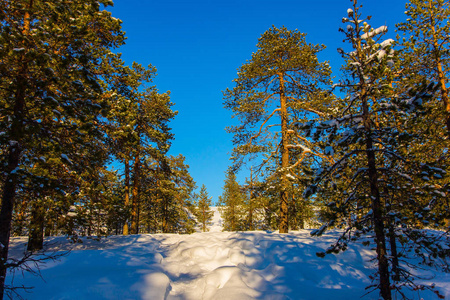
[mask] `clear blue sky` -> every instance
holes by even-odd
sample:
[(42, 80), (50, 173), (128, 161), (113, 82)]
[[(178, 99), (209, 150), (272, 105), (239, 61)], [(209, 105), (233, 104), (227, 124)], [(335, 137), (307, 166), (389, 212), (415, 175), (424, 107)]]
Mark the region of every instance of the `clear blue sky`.
[[(307, 42), (325, 44), (328, 48), (320, 54), (320, 59), (329, 61), (337, 77), (342, 61), (335, 49), (343, 46), (343, 34), (338, 32), (341, 22), (351, 4), (349, 0), (201, 0), (115, 0), (114, 7), (108, 8), (115, 17), (123, 21), (123, 28), (127, 37), (126, 45), (120, 48), (126, 63), (130, 65), (134, 61), (144, 65), (152, 64), (159, 71), (155, 83), (160, 92), (171, 91), (171, 98), (179, 114), (171, 124), (175, 137), (169, 154), (176, 155), (183, 154), (190, 169), (190, 173), (199, 187), (204, 184), (215, 202), (221, 194), (226, 171), (230, 163), (229, 158), (233, 146), (231, 142), (232, 136), (225, 132), (225, 127), (234, 124), (230, 112), (223, 108), (222, 90), (233, 86), (232, 80), (236, 77), (238, 68), (248, 60), (256, 49), (257, 39), (273, 25), (278, 27), (285, 26), (290, 29), (296, 29), (307, 34)], [(374, 27), (387, 25), (390, 30), (388, 37), (395, 36), (394, 25), (405, 18), (404, 13), (406, 0), (364, 0), (362, 13), (366, 16), (372, 14), (372, 20), (368, 22)], [(249, 170), (243, 169), (238, 176), (241, 182), (249, 175)]]

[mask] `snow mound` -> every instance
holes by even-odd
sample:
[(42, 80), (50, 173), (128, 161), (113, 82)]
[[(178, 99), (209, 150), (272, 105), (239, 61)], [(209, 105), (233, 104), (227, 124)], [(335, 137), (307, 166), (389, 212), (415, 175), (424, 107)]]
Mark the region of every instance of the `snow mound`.
[[(311, 237), (309, 229), (281, 235), (276, 232), (211, 232), (188, 235), (169, 234), (114, 236), (97, 241), (85, 239), (84, 243), (75, 245), (70, 255), (58, 261), (41, 266), (42, 279), (28, 274), (16, 274), (13, 281), (16, 286), (34, 286), (32, 293), (21, 293), (28, 299), (197, 299), (357, 299), (366, 293), (365, 288), (371, 283), (369, 276), (376, 269), (370, 261), (375, 253), (367, 247), (357, 244), (352, 245), (346, 252), (338, 255), (329, 255), (324, 258), (317, 257), (315, 252), (324, 251), (338, 236), (338, 232), (328, 232), (320, 237)], [(450, 274), (437, 273), (433, 281), (444, 295), (450, 297)], [(17, 255), (25, 247), (24, 238), (14, 238), (12, 251)], [(57, 249), (67, 249), (72, 246), (60, 238), (48, 239), (52, 242), (62, 242)], [(432, 299), (433, 295), (421, 292), (422, 299)], [(370, 294), (367, 299), (377, 298), (377, 294)], [(8, 276), (8, 284), (13, 276)]]
[(217, 207), (211, 207), (211, 209), (214, 213), (213, 217), (211, 221), (212, 222), (211, 226), (208, 227), (210, 232), (221, 232), (223, 229), (223, 220), (219, 211), (219, 208)]

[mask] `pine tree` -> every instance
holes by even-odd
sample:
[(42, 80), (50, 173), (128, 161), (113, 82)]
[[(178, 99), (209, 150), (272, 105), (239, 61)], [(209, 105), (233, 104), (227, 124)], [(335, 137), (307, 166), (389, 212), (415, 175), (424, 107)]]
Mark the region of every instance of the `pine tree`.
[(450, 137), (450, 104), (447, 85), (448, 79), (449, 61), (449, 49), (450, 41), (447, 39), (450, 32), (450, 25), (448, 21), (450, 13), (450, 7), (448, 1), (436, 0), (429, 0), (425, 1), (415, 0), (410, 0), (406, 6), (407, 21), (398, 25), (398, 29), (404, 34), (403, 39), (400, 40), (402, 51), (403, 61), (402, 72), (405, 78), (408, 77), (410, 82), (420, 83), (421, 81), (432, 82), (439, 82), (441, 108), (439, 109), (440, 114), (444, 116), (444, 122), (447, 129), (447, 136)]
[(223, 217), (223, 231), (241, 231), (246, 229), (246, 224), (245, 219), (246, 213), (244, 193), (243, 193), (239, 184), (236, 180), (236, 176), (233, 171), (229, 170), (226, 177), (222, 195), (219, 198), (219, 203), (222, 219)]
[[(21, 1), (1, 1), (0, 6), (1, 15), (0, 32), (0, 58), (1, 62), (0, 73), (2, 79), (0, 115), (1, 144), (7, 146), (2, 150), (1, 163), (1, 170), (3, 174), (0, 237), (1, 248), (0, 279), (0, 298), (3, 297), (5, 276), (14, 200), (19, 188), (24, 181), (32, 176), (24, 166), (30, 166), (38, 162), (36, 140), (42, 143), (70, 170), (87, 162), (77, 158), (79, 147), (96, 146), (91, 144), (87, 145), (80, 139), (77, 130), (87, 130), (91, 137), (96, 137), (98, 142), (102, 143), (102, 114), (105, 108), (105, 96), (99, 83), (99, 78), (105, 74), (97, 65), (111, 49), (123, 44), (123, 34), (120, 29), (120, 21), (111, 17), (110, 13), (100, 9), (101, 4), (105, 6), (113, 3), (109, 0), (72, 2), (23, 0)], [(74, 142), (70, 152), (60, 147), (68, 137)]]
[(127, 214), (127, 219), (124, 223), (123, 228), (123, 235), (129, 235), (129, 221), (131, 210), (130, 191), (131, 193), (131, 172), (130, 168), (133, 164), (133, 156), (136, 152), (136, 145), (140, 143), (139, 137), (136, 131), (136, 123), (138, 118), (139, 104), (139, 94), (144, 86), (152, 82), (156, 72), (155, 68), (149, 65), (147, 69), (143, 69), (139, 64), (134, 63), (132, 67), (125, 66), (119, 55), (109, 55), (108, 58), (112, 67), (112, 74), (105, 79), (110, 87), (111, 85), (111, 109), (108, 117), (109, 123), (107, 128), (108, 132), (111, 154), (124, 164), (124, 204)]
[[(401, 266), (397, 260), (399, 256), (396, 252), (396, 239), (411, 246), (414, 241), (413, 235), (417, 233), (406, 220), (413, 215), (413, 219), (426, 218), (419, 211), (432, 211), (432, 202), (425, 204), (418, 195), (431, 190), (440, 195), (439, 188), (421, 184), (422, 179), (419, 170), (428, 169), (442, 173), (439, 169), (423, 162), (409, 150), (414, 143), (423, 143), (422, 136), (414, 132), (416, 119), (423, 117), (422, 104), (434, 94), (433, 85), (417, 86), (406, 92), (402, 87), (397, 88), (396, 80), (401, 81), (395, 68), (397, 58), (392, 47), (394, 41), (390, 39), (382, 41), (382, 37), (387, 30), (386, 25), (374, 29), (361, 18), (359, 4), (354, 0), (352, 9), (348, 9), (348, 16), (342, 20), (348, 26), (341, 30), (352, 47), (352, 52), (339, 51), (346, 60), (347, 64), (344, 69), (348, 75), (348, 80), (338, 84), (347, 95), (339, 104), (336, 117), (324, 122), (319, 122), (314, 126), (313, 135), (317, 137), (326, 136), (327, 150), (334, 154), (334, 160), (331, 164), (323, 160), (322, 167), (316, 169), (316, 185), (306, 189), (305, 194), (316, 193), (326, 195), (333, 194), (327, 202), (327, 217), (331, 221), (311, 234), (320, 235), (328, 227), (337, 226), (344, 229), (343, 233), (335, 244), (328, 249), (326, 253), (335, 253), (346, 249), (349, 242), (373, 232), (378, 267), (377, 280), (371, 287), (379, 290), (383, 299), (392, 299), (391, 291), (394, 289), (402, 295), (401, 288), (409, 285), (412, 289), (421, 288), (412, 283), (412, 274), (407, 270), (412, 265), (406, 261), (407, 268)], [(428, 245), (419, 245), (414, 249), (419, 253), (425, 250), (440, 256), (442, 252), (436, 241), (426, 238)]]
[(209, 231), (208, 226), (211, 225), (211, 221), (214, 214), (214, 212), (210, 209), (211, 203), (211, 199), (213, 199), (208, 196), (207, 190), (205, 185), (202, 185), (200, 192), (198, 196), (198, 200), (197, 204), (196, 215), (197, 220), (200, 224), (203, 232)]
[[(309, 142), (295, 134), (292, 120), (294, 116), (299, 119), (310, 114), (323, 115), (327, 104), (327, 95), (320, 89), (321, 85), (328, 83), (329, 68), (326, 63), (319, 63), (316, 55), (325, 47), (320, 45), (314, 45), (306, 43), (304, 34), (297, 31), (290, 31), (284, 27), (280, 28), (273, 27), (262, 35), (257, 44), (258, 50), (252, 55), (252, 59), (239, 68), (238, 76), (234, 81), (236, 85), (233, 89), (227, 89), (224, 94), (225, 107), (232, 110), (235, 116), (239, 117), (241, 125), (228, 128), (228, 131), (234, 133), (233, 142), (236, 146), (233, 152), (233, 158), (236, 168), (243, 164), (245, 156), (257, 156), (261, 153), (269, 152), (267, 143), (274, 139), (281, 139), (281, 143), (276, 142), (277, 146), (269, 159), (263, 161), (260, 167), (279, 153), (281, 158), (278, 164), (277, 173), (281, 177), (280, 196), (280, 214), (279, 233), (287, 233), (289, 224), (288, 212), (289, 194), (288, 196), (289, 182), (288, 178), (290, 162), (289, 154), (292, 149), (299, 148), (304, 150), (304, 154), (297, 163), (300, 164), (302, 159), (313, 152), (310, 147), (304, 146)], [(273, 131), (277, 123), (282, 125), (277, 133)], [(277, 114), (280, 120), (274, 123), (272, 118)], [(323, 101), (312, 103), (313, 99), (319, 99)]]
[(185, 159), (182, 155), (165, 157), (158, 161), (150, 157), (145, 160), (142, 166), (142, 170), (146, 176), (142, 176), (141, 181), (141, 196), (142, 204), (141, 206), (142, 222), (145, 226), (147, 232), (152, 233), (160, 232), (167, 233), (193, 233), (195, 230), (195, 220), (191, 216), (194, 211), (194, 204), (191, 202), (194, 197), (193, 192), (195, 188), (195, 183), (188, 171), (189, 166), (185, 164)]
[[(444, 174), (450, 171), (448, 163), (448, 141), (450, 134), (450, 108), (447, 83), (449, 66), (449, 47), (448, 34), (450, 30), (448, 20), (450, 12), (449, 2), (445, 1), (411, 1), (407, 3), (407, 9), (405, 13), (408, 17), (407, 21), (397, 25), (398, 29), (403, 35), (397, 37), (400, 50), (399, 72), (403, 80), (397, 83), (397, 87), (406, 90), (418, 85), (424, 84), (439, 83), (438, 89), (440, 93), (423, 104), (427, 112), (426, 117), (417, 119), (415, 125), (415, 133), (421, 136), (421, 141), (413, 144), (409, 151), (418, 157), (425, 164), (443, 171), (435, 175), (432, 169), (426, 168), (421, 170), (430, 180), (429, 184), (440, 186), (439, 192), (448, 195), (450, 186), (449, 181)], [(441, 225), (445, 221), (448, 225), (450, 219), (446, 205), (441, 201), (432, 201), (435, 207), (441, 207), (437, 211)], [(429, 197), (423, 197), (423, 202), (430, 203)], [(443, 176), (445, 180), (440, 180)]]

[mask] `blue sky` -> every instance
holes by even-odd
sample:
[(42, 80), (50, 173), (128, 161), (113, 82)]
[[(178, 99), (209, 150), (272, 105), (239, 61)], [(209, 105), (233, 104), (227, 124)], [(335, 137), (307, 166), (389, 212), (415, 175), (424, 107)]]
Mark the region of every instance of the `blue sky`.
[[(179, 114), (171, 124), (175, 137), (169, 154), (176, 155), (180, 153), (185, 156), (191, 174), (199, 187), (204, 184), (215, 202), (221, 194), (227, 168), (230, 164), (229, 158), (233, 146), (231, 142), (232, 135), (225, 133), (225, 127), (235, 124), (230, 112), (223, 108), (222, 92), (228, 87), (233, 87), (233, 80), (237, 74), (237, 69), (249, 59), (256, 48), (258, 38), (273, 25), (280, 27), (284, 25), (289, 29), (296, 29), (307, 34), (307, 42), (326, 45), (327, 49), (319, 55), (321, 61), (328, 60), (337, 79), (342, 60), (335, 50), (339, 47), (343, 47), (343, 34), (338, 32), (341, 22), (352, 2), (345, 0), (196, 0), (189, 1), (173, 0), (115, 0), (114, 7), (107, 8), (117, 18), (123, 21), (123, 28), (127, 37), (126, 45), (120, 48), (124, 61), (130, 65), (134, 61), (146, 66), (150, 63), (158, 69), (158, 75), (154, 82), (161, 92), (171, 91), (171, 98)], [(374, 28), (386, 24), (389, 28), (388, 37), (395, 36), (394, 25), (405, 19), (404, 13), (406, 0), (361, 0), (363, 16), (372, 15), (370, 23)], [(237, 175), (241, 182), (249, 175), (249, 169), (244, 169)]]

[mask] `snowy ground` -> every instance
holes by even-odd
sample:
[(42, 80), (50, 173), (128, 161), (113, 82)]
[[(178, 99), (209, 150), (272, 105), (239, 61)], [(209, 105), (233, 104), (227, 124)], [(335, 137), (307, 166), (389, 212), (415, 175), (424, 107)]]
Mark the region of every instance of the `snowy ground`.
[(212, 224), (213, 225), (209, 226), (209, 232), (222, 232), (223, 226), (223, 221), (219, 212), (218, 207), (212, 207), (212, 209), (214, 212), (214, 214), (212, 220)]
[[(373, 273), (373, 266), (369, 261), (373, 254), (371, 250), (360, 245), (355, 245), (342, 254), (318, 258), (315, 253), (327, 248), (337, 235), (331, 233), (318, 238), (311, 238), (308, 230), (298, 231), (283, 235), (267, 232), (221, 232), (221, 221), (220, 216), (217, 211), (210, 232), (187, 235), (169, 234), (114, 236), (97, 241), (87, 240), (82, 244), (74, 245), (71, 253), (59, 261), (40, 266), (43, 279), (26, 274), (15, 274), (14, 285), (35, 286), (31, 293), (20, 293), (27, 299), (222, 299), (347, 299), (357, 299), (365, 294), (365, 287), (370, 284), (369, 275)], [(433, 280), (445, 296), (450, 298), (450, 274), (438, 273)], [(13, 252), (17, 255), (25, 245), (25, 239), (18, 238), (13, 241)], [(433, 294), (412, 294), (417, 299), (438, 299)], [(53, 238), (51, 242), (64, 242), (59, 247), (65, 248), (69, 246), (63, 238)], [(377, 299), (377, 294), (370, 294), (365, 299)]]

